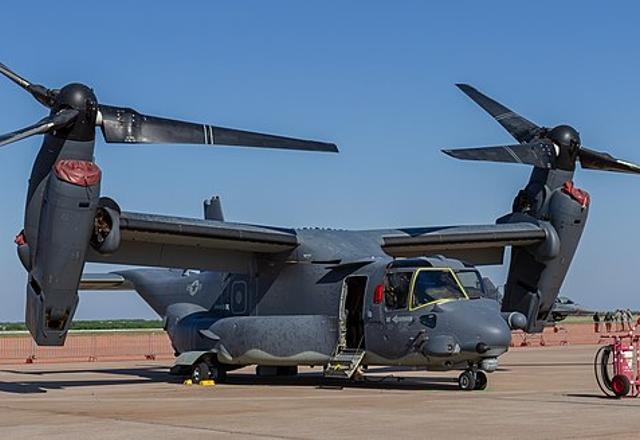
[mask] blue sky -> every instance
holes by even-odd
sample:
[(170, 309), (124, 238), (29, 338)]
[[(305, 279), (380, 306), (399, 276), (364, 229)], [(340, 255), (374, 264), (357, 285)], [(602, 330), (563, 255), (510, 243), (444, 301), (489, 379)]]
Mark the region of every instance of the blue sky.
[[(334, 141), (342, 148), (339, 155), (192, 146), (108, 146), (98, 137), (96, 159), (104, 172), (102, 193), (116, 199), (125, 210), (201, 217), (201, 200), (220, 193), (227, 218), (234, 221), (293, 226), (329, 226), (349, 228), (477, 223), (489, 223), (509, 210), (513, 197), (528, 178), (528, 167), (455, 161), (439, 153), (440, 148), (512, 142), (503, 130), (452, 85), (457, 82), (469, 82), (542, 126), (569, 122), (580, 131), (584, 144), (640, 163), (638, 128), (640, 121), (640, 30), (637, 25), (640, 9), (635, 2), (464, 2), (217, 1), (213, 2), (110, 1), (97, 7), (81, 2), (40, 2), (3, 4), (0, 60), (32, 80), (55, 88), (76, 80), (92, 86), (101, 102), (132, 107), (149, 114), (280, 134)], [(591, 307), (640, 307), (637, 279), (640, 176), (578, 171), (576, 183), (590, 192), (593, 200), (588, 226), (562, 292)], [(16, 258), (13, 237), (21, 228), (27, 177), (41, 139), (31, 138), (0, 150), (0, 277), (0, 320), (23, 319), (25, 274)], [(133, 293), (85, 293), (76, 318), (153, 317), (153, 312)], [(0, 80), (0, 134), (25, 126), (46, 115), (44, 109), (9, 81)], [(504, 268), (486, 269), (498, 285), (504, 283)], [(108, 268), (90, 265), (91, 272)]]

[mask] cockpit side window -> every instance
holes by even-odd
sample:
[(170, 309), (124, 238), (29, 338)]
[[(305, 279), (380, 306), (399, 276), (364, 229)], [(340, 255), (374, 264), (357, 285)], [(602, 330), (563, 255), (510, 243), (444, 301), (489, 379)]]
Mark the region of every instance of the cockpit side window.
[(388, 309), (406, 309), (408, 304), (408, 300), (412, 275), (412, 272), (395, 272), (387, 274), (385, 281), (385, 302)]
[(470, 298), (478, 298), (482, 297), (486, 295), (481, 275), (478, 271), (470, 269), (456, 270), (456, 275), (458, 279), (464, 288), (466, 292)]
[(412, 306), (416, 307), (439, 300), (453, 300), (466, 298), (465, 294), (458, 283), (452, 272), (448, 270), (420, 270), (416, 277), (414, 287), (413, 302)]

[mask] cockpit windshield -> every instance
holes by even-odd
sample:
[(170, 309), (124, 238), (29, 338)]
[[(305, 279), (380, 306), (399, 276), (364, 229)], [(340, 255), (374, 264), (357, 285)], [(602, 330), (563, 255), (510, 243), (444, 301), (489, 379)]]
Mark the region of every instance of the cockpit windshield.
[(466, 298), (465, 294), (458, 283), (453, 273), (449, 270), (419, 270), (415, 278), (413, 297), (413, 307), (417, 307), (432, 302), (440, 300), (453, 300)]
[(485, 294), (481, 275), (478, 271), (470, 269), (465, 269), (463, 270), (457, 270), (456, 275), (458, 279), (464, 288), (466, 292), (470, 298), (479, 298), (485, 296)]

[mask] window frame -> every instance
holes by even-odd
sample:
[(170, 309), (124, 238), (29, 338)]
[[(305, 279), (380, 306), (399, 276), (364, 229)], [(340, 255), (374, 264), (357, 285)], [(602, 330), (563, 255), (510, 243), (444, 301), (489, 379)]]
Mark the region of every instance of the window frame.
[[(455, 271), (451, 268), (445, 267), (432, 267), (430, 268), (419, 268), (415, 270), (411, 280), (410, 286), (408, 310), (411, 311), (420, 309), (430, 305), (446, 303), (447, 302), (462, 300), (468, 300), (469, 297), (464, 287), (456, 275)], [(464, 297), (456, 299), (448, 298), (437, 299), (423, 304), (414, 306), (415, 292), (415, 284), (419, 273), (428, 271), (433, 272), (449, 272), (458, 286)]]
[[(480, 282), (480, 289), (481, 293), (479, 297), (484, 297), (487, 293), (484, 284), (484, 280), (480, 271), (474, 268), (464, 268), (462, 269), (455, 269), (454, 271), (459, 282), (464, 287), (463, 283), (457, 275), (460, 273), (465, 273), (474, 272), (477, 276)], [(468, 299), (472, 299), (469, 295), (465, 287), (464, 291), (468, 298)], [(475, 295), (473, 298), (476, 298)]]

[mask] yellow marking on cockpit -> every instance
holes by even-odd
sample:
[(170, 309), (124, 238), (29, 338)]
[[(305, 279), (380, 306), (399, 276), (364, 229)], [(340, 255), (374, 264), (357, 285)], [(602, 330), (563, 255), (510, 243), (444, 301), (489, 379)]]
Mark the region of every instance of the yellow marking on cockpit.
[(433, 267), (431, 268), (420, 268), (413, 273), (410, 285), (409, 307), (409, 311), (411, 311), (426, 307), (427, 306), (437, 304), (441, 304), (449, 302), (458, 300), (459, 299), (446, 298), (434, 300), (414, 307), (414, 290), (417, 277), (420, 272), (429, 271), (434, 271), (449, 272), (457, 284), (465, 298), (466, 299), (470, 299), (464, 287), (461, 283), (454, 270), (450, 268), (437, 268)]

